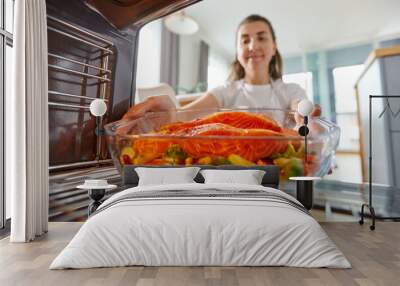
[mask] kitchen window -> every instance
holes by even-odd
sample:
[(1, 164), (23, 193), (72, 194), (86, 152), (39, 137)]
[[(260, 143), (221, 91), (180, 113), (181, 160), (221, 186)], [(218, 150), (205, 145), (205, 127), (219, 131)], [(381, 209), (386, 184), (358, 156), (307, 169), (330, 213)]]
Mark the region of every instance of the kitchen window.
[(313, 80), (312, 73), (310, 72), (299, 72), (301, 73), (296, 73), (284, 74), (282, 78), (285, 83), (295, 83), (299, 85), (304, 89), (306, 93), (308, 98), (312, 101), (313, 101), (313, 95), (314, 97), (313, 90)]
[(359, 140), (359, 129), (357, 115), (357, 106), (356, 97), (354, 91), (354, 85), (357, 79), (360, 75), (365, 65), (353, 65), (349, 66), (340, 67), (333, 69), (333, 73), (335, 96), (335, 109), (336, 121), (342, 131), (340, 143), (337, 151), (348, 152), (353, 152), (357, 153), (360, 151)]

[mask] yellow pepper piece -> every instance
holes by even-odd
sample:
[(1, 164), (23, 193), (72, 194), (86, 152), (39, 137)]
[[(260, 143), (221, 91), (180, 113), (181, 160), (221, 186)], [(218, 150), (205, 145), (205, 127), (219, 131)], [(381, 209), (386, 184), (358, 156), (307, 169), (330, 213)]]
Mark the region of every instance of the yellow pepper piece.
[(296, 153), (296, 157), (298, 158), (302, 158), (304, 157), (305, 147), (304, 149), (304, 144), (302, 143), (300, 147), (298, 149)]
[(206, 156), (206, 157), (199, 158), (197, 162), (198, 164), (203, 165), (210, 165), (212, 162), (212, 158), (210, 156)]
[(120, 155), (120, 156), (127, 155), (132, 159), (136, 156), (136, 153), (132, 147), (124, 147), (121, 152)]
[(245, 159), (240, 156), (235, 154), (232, 154), (228, 156), (228, 160), (231, 164), (235, 165), (244, 166), (250, 166), (255, 165), (254, 163)]
[(290, 161), (290, 159), (286, 158), (282, 158), (284, 157), (273, 160), (274, 165), (276, 165), (280, 167), (282, 170)]
[(193, 163), (193, 158), (191, 157), (187, 157), (185, 160), (185, 165), (188, 166), (192, 165)]
[(149, 162), (157, 158), (153, 157), (155, 156), (140, 156), (139, 154), (139, 156), (133, 159), (133, 164), (137, 165), (141, 165)]

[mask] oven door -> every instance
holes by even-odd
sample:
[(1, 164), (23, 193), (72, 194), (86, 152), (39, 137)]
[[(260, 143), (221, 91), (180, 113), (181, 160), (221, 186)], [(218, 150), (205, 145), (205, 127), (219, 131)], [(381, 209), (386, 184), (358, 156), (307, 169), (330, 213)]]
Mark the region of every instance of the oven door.
[(49, 215), (51, 221), (66, 221), (85, 220), (87, 216), (88, 197), (86, 192), (75, 188), (87, 178), (97, 179), (98, 178), (107, 179), (112, 183), (120, 184), (120, 177), (110, 159), (105, 140), (95, 135), (96, 119), (89, 113), (89, 105), (96, 98), (104, 99), (108, 107), (107, 112), (100, 120), (101, 125), (120, 119), (134, 101), (136, 62), (139, 30), (144, 24), (196, 2), (184, 0), (172, 1), (136, 1), (92, 0), (88, 1), (76, 0), (65, 1), (47, 0), (48, 41), (49, 135), (50, 206)]

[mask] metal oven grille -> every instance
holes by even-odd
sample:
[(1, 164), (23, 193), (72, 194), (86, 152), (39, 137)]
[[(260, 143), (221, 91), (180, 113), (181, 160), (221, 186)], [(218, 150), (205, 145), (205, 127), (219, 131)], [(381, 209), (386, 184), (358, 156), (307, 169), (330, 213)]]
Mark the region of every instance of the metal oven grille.
[[(94, 165), (112, 162), (108, 158), (104, 142), (94, 134), (95, 120), (90, 116), (89, 107), (92, 100), (99, 98), (104, 99), (110, 111), (113, 70), (113, 64), (115, 56), (115, 48), (112, 42), (91, 32), (52, 16), (48, 15), (49, 50), (48, 54), (49, 68), (49, 92), (48, 96), (50, 129), (50, 171)], [(107, 121), (108, 114), (102, 117), (101, 126)]]

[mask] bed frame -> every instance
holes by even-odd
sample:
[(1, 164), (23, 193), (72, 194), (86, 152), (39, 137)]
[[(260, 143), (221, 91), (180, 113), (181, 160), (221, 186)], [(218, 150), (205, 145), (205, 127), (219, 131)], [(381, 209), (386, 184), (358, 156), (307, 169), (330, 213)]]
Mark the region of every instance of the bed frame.
[[(266, 172), (262, 180), (262, 185), (266, 187), (271, 187), (277, 189), (279, 189), (280, 170), (278, 166), (272, 165), (258, 166), (260, 165), (252, 166), (247, 166), (223, 165), (219, 166), (205, 165), (194, 165), (203, 169), (213, 169), (236, 170), (246, 170), (250, 169), (263, 170)], [(305, 206), (306, 209), (311, 210), (313, 203), (313, 195), (312, 180), (310, 185), (307, 181), (297, 181), (296, 188), (296, 199)], [(123, 185), (123, 189), (134, 187), (138, 185), (139, 178), (134, 168), (141, 167), (148, 167), (153, 168), (161, 166), (148, 166), (130, 165), (124, 165), (122, 173)], [(204, 179), (199, 171), (194, 180), (198, 183), (204, 183)], [(176, 166), (163, 166), (161, 167), (165, 168), (178, 167)]]
[[(213, 169), (236, 170), (246, 170), (250, 169), (263, 170), (266, 172), (262, 180), (262, 185), (267, 187), (278, 188), (279, 184), (279, 179), (280, 171), (279, 167), (274, 165), (258, 166), (248, 166), (248, 167), (229, 165), (213, 166), (209, 165), (197, 165), (202, 169)], [(152, 167), (150, 166), (125, 165), (123, 170), (123, 174), (122, 176), (123, 180), (124, 188), (133, 187), (138, 185), (139, 178), (135, 170), (136, 167)], [(200, 173), (198, 173), (194, 180), (199, 183), (204, 183), (204, 179)], [(161, 166), (166, 168), (177, 167), (175, 166)]]

